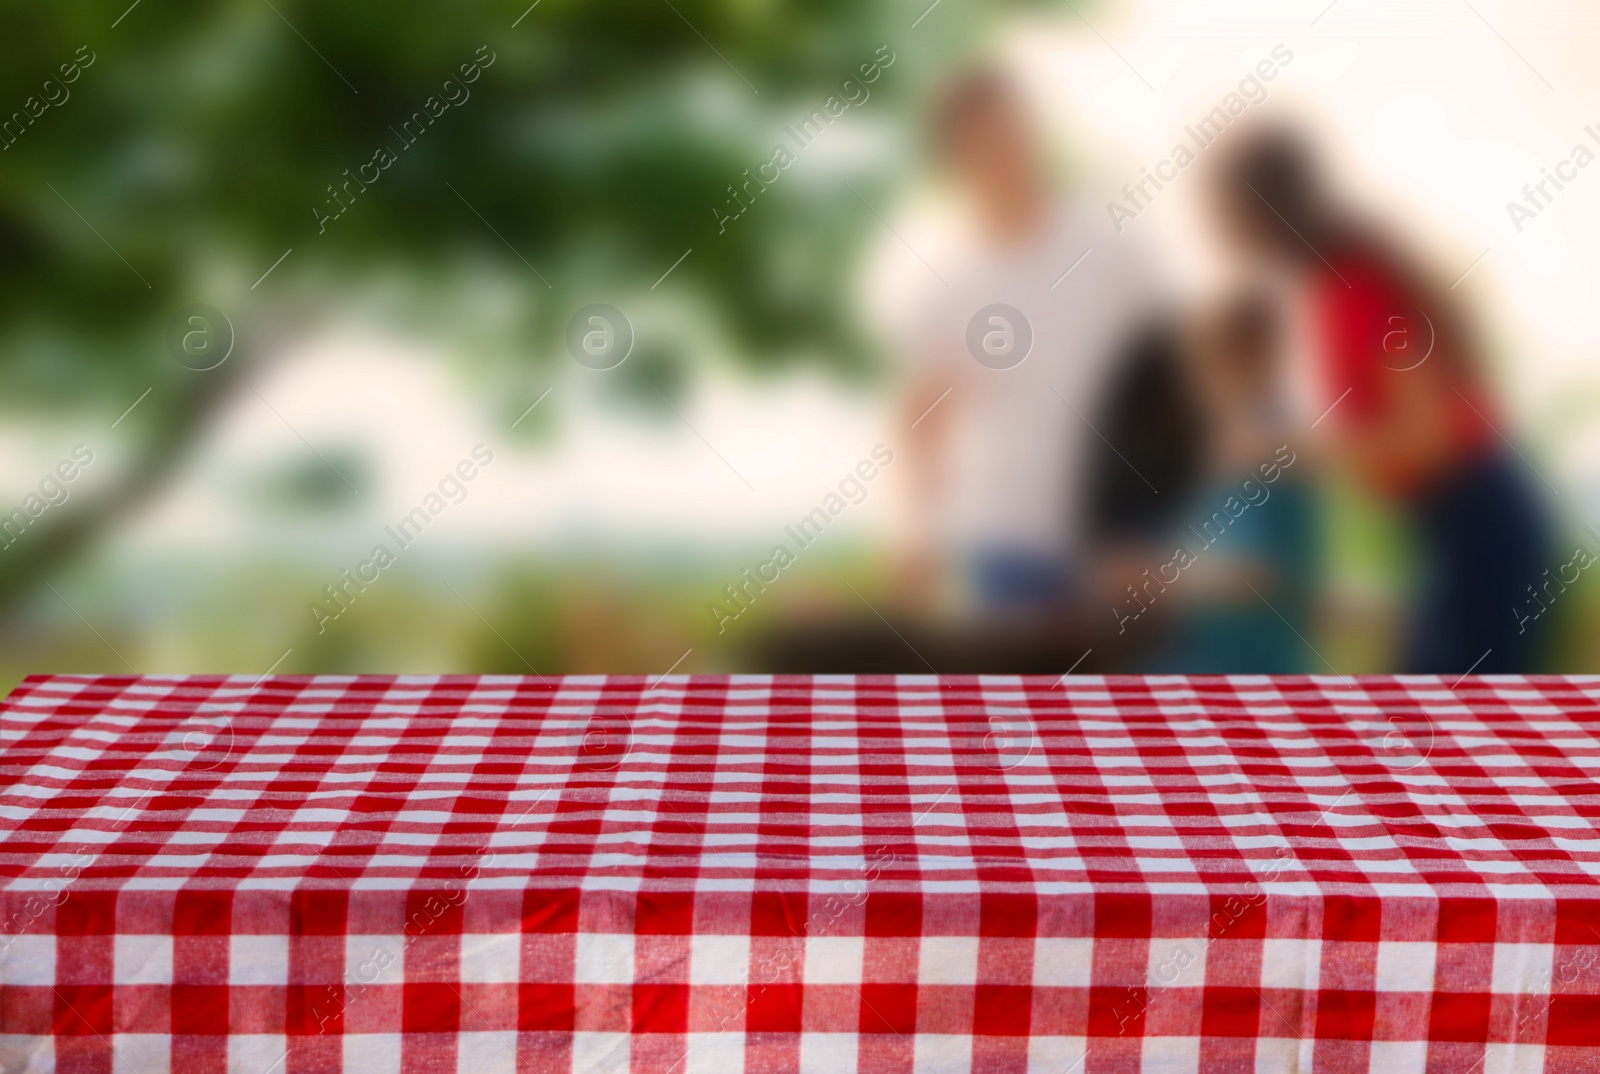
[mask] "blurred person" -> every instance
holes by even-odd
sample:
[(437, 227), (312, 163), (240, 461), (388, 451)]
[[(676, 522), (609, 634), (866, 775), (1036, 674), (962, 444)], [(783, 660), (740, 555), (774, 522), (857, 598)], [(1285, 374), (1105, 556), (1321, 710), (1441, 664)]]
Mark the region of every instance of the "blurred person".
[[(1205, 476), (1206, 419), (1184, 360), (1183, 324), (1176, 318), (1165, 318), (1148, 326), (1125, 352), (1119, 353), (1107, 387), (1088, 416), (1101, 436), (1090, 444), (1084, 522), (1086, 568), (1082, 586), (1086, 624), (1109, 665), (1122, 670), (1153, 670), (1149, 660), (1166, 649), (1175, 601), (1167, 601), (1149, 615), (1135, 602), (1137, 628), (1133, 628), (1124, 606), (1147, 580), (1143, 573), (1168, 561), (1174, 535), (1182, 531)], [(1114, 637), (1103, 636), (1114, 625)], [(1103, 618), (1108, 607), (1114, 619)]]
[(905, 334), (910, 385), (904, 410), (917, 545), (907, 558), (901, 581), (914, 599), (934, 593), (939, 578), (953, 581), (959, 606), (976, 619), (1024, 619), (1061, 613), (1080, 589), (1087, 447), (1096, 436), (1084, 416), (1104, 390), (1116, 348), (1125, 344), (1155, 304), (1153, 274), (1127, 237), (1116, 236), (1102, 216), (1053, 188), (1027, 108), (1003, 74), (987, 67), (958, 77), (937, 101), (933, 133), (938, 161), (952, 178), (969, 219), (959, 254), (939, 258), (939, 272), (928, 271), (917, 323)]
[(1189, 555), (1163, 559), (1157, 575), (1172, 580), (1178, 607), (1172, 635), (1146, 669), (1184, 673), (1294, 674), (1310, 670), (1312, 654), (1303, 639), (1309, 633), (1317, 580), (1315, 495), (1289, 400), (1280, 310), (1267, 294), (1253, 291), (1200, 314), (1185, 334), (1185, 367), (1204, 415), (1203, 483), (1187, 504), (1176, 541)]
[(1413, 259), (1331, 194), (1300, 134), (1274, 126), (1246, 135), (1213, 175), (1212, 193), (1227, 237), (1247, 256), (1288, 273), (1313, 342), (1326, 412), (1330, 458), (1348, 469), (1361, 488), (1393, 507), (1418, 536), (1424, 569), (1402, 670), (1423, 673), (1506, 672), (1530, 670), (1537, 636), (1516, 618), (1529, 586), (1541, 578), (1551, 544), (1543, 511), (1524, 465), (1501, 445), (1498, 432), (1504, 421), (1480, 372), (1478, 346), (1465, 316)]

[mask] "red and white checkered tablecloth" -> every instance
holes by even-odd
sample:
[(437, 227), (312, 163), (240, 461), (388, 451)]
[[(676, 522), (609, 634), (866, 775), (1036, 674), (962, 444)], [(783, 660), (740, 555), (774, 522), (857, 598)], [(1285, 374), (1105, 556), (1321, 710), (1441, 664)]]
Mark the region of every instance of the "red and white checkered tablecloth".
[(0, 708), (0, 1071), (290, 1073), (318, 1071), (984, 1072), (1568, 1072), (1600, 1070), (1600, 678), (1329, 678), (705, 677), (268, 677), (30, 677)]

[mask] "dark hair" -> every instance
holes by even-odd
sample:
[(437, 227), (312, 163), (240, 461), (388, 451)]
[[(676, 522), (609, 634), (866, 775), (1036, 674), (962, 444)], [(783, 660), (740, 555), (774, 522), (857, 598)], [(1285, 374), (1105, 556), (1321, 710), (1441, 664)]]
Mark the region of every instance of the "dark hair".
[[(1311, 242), (1315, 244), (1329, 215), (1311, 147), (1302, 134), (1281, 125), (1251, 131), (1233, 148), (1216, 177), (1221, 198), (1248, 217), (1266, 226), (1267, 231), (1287, 243)], [(1284, 224), (1300, 237), (1285, 234)]]

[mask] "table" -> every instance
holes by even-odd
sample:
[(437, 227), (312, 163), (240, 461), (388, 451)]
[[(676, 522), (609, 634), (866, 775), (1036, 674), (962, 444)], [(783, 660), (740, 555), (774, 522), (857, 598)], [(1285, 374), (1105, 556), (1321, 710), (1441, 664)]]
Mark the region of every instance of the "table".
[(657, 1071), (1031, 1071), (1565, 1072), (1600, 1069), (1599, 678), (903, 677), (121, 677), (29, 677), (0, 707), (0, 1070), (17, 1071)]

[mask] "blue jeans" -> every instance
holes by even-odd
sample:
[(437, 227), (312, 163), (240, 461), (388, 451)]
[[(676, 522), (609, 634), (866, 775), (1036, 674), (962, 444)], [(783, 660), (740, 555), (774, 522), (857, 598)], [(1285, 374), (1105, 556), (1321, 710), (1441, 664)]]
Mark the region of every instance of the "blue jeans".
[(1528, 586), (1543, 583), (1543, 570), (1556, 564), (1550, 559), (1553, 542), (1544, 509), (1520, 463), (1496, 453), (1476, 461), (1441, 481), (1415, 504), (1411, 515), (1420, 532), (1427, 574), (1417, 609), (1405, 667), (1407, 672), (1461, 674), (1474, 666), (1477, 674), (1531, 672), (1546, 623), (1522, 629), (1515, 610), (1529, 603)]
[(1066, 602), (1072, 591), (1070, 573), (1062, 558), (1032, 552), (1009, 550), (987, 550), (972, 555), (972, 568), (978, 600), (986, 611), (1009, 613), (1056, 611)]

